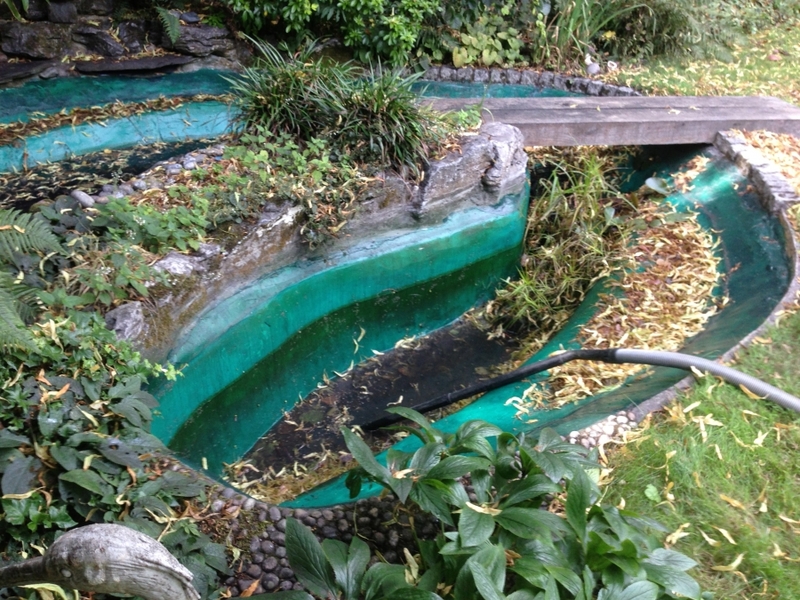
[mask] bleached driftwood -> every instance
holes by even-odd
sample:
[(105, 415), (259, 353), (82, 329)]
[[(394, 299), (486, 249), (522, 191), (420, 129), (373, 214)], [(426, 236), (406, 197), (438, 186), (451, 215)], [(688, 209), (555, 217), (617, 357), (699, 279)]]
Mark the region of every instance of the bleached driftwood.
[(0, 588), (39, 583), (53, 583), (66, 588), (84, 591), (135, 595), (151, 600), (199, 600), (199, 594), (191, 584), (192, 574), (173, 557), (161, 543), (141, 533), (121, 525), (107, 524), (95, 524), (71, 530), (56, 540), (43, 556), (16, 563), (0, 569)]

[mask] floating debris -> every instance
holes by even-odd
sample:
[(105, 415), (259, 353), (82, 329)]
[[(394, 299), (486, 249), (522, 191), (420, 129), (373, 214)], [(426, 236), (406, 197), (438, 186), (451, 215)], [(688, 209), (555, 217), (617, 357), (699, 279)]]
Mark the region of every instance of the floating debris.
[[(610, 285), (622, 294), (609, 293), (602, 295), (597, 305), (597, 313), (581, 328), (578, 338), (583, 348), (635, 347), (640, 349), (674, 351), (679, 350), (687, 339), (701, 331), (710, 317), (728, 301), (725, 297), (713, 298), (714, 293), (722, 284), (722, 276), (718, 270), (717, 245), (711, 234), (698, 223), (696, 213), (667, 212), (664, 207), (653, 204), (640, 209), (640, 219), (658, 226), (648, 227), (639, 232), (629, 250), (628, 263), (621, 276)], [(559, 407), (597, 394), (620, 385), (629, 377), (646, 368), (642, 365), (621, 365), (583, 361), (577, 361), (552, 369), (546, 384), (533, 386), (524, 393), (525, 407), (538, 409)], [(526, 418), (522, 411), (517, 417)]]

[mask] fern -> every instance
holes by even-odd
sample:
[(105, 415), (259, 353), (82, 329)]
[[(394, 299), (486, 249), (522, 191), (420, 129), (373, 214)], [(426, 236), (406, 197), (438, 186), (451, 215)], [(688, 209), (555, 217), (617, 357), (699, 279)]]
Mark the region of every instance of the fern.
[(171, 44), (174, 45), (180, 36), (180, 31), (181, 29), (179, 17), (162, 7), (156, 7), (162, 26), (169, 39)]
[(6, 350), (11, 347), (19, 348), (30, 351), (36, 351), (36, 347), (34, 337), (28, 329), (17, 311), (17, 298), (20, 293), (17, 282), (7, 273), (0, 271), (0, 349)]
[(46, 221), (37, 215), (26, 214), (14, 209), (0, 209), (0, 262), (10, 262), (14, 260), (14, 256), (20, 253), (41, 252), (57, 252), (61, 250), (59, 242)]

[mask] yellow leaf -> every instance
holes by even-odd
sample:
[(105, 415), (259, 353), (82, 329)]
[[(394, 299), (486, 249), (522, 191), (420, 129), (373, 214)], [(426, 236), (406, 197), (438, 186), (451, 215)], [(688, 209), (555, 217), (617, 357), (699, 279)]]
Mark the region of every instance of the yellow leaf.
[(685, 414), (690, 412), (701, 404), (701, 401), (696, 401), (685, 408), (683, 409), (683, 413)]
[(409, 468), (392, 473), (392, 477), (396, 479), (403, 479), (414, 471), (414, 469)]
[(729, 504), (734, 507), (742, 510), (746, 510), (746, 507), (740, 502), (724, 494), (720, 494), (719, 497), (723, 500)]
[(785, 522), (792, 524), (799, 524), (800, 526), (800, 521), (797, 521), (785, 516), (781, 514), (780, 516), (779, 514), (779, 518)]
[(787, 554), (781, 550), (777, 543), (773, 543), (774, 547), (774, 550), (772, 556), (776, 558), (781, 558), (787, 556)]
[(727, 541), (733, 545), (737, 545), (736, 541), (735, 541), (727, 530), (714, 526), (714, 528), (718, 530), (726, 539)]
[(711, 569), (717, 571), (730, 572), (735, 571), (741, 563), (745, 555), (744, 553), (738, 555), (734, 561), (730, 565), (722, 566), (715, 566)]
[(501, 514), (502, 510), (486, 506), (479, 506), (474, 504), (470, 502), (466, 502), (465, 505), (474, 511), (479, 513), (484, 514), (495, 516)]
[(742, 384), (739, 384), (739, 388), (751, 399), (756, 400), (762, 400), (765, 398), (760, 396), (759, 396), (752, 392)]
[(713, 547), (717, 547), (721, 545), (721, 541), (715, 540), (709, 536), (704, 532), (700, 530), (701, 535), (706, 542)]
[(691, 534), (684, 531), (684, 530), (692, 525), (689, 523), (684, 523), (675, 531), (667, 536), (665, 541), (668, 546), (673, 545), (682, 538), (686, 537)]
[(756, 446), (763, 446), (763, 443), (766, 438), (769, 434), (769, 430), (765, 431), (767, 432), (760, 432), (756, 439), (754, 440), (753, 444)]
[(716, 444), (714, 444), (715, 451), (717, 456), (720, 461), (724, 461), (721, 451), (718, 445)]

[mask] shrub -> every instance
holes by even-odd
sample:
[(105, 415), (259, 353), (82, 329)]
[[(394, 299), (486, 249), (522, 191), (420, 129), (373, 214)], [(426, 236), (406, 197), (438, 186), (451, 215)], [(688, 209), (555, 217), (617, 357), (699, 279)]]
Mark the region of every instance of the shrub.
[(284, 55), (268, 44), (255, 42), (263, 57), (257, 65), (246, 70), (242, 79), (232, 80), (238, 100), (239, 118), (249, 133), (268, 131), (291, 134), (301, 146), (316, 138), (328, 140), (333, 150), (358, 160), (375, 161), (400, 169), (407, 166), (417, 174), (418, 164), (425, 161), (431, 148), (444, 138), (443, 122), (431, 111), (419, 106), (418, 97), (412, 87), (421, 75), (404, 75), (399, 69), (384, 69), (379, 65), (361, 74), (351, 62), (336, 66), (323, 58), (313, 56), (317, 46), (312, 42), (293, 55)]
[(356, 75), (356, 69), (351, 63), (337, 64), (315, 57), (318, 47), (314, 41), (305, 44), (296, 53), (289, 53), (286, 46), (282, 46), (283, 54), (272, 45), (251, 39), (259, 56), (253, 66), (245, 69), (239, 78), (231, 79), (232, 91), (237, 96), (238, 117), (247, 131), (259, 126), (276, 133), (288, 133), (305, 140), (318, 136), (335, 122), (337, 116), (343, 113), (342, 99)]
[[(414, 421), (420, 428), (402, 428), (420, 439), (422, 446), (412, 454), (389, 450), (386, 467), (378, 463), (365, 443), (351, 431), (343, 429), (347, 445), (360, 467), (349, 474), (347, 482), (355, 496), (363, 479), (378, 482), (413, 511), (426, 511), (439, 518), (443, 529), (435, 540), (419, 540), (419, 555), (406, 554), (406, 566), (376, 563), (366, 571), (369, 560), (366, 544), (354, 537), (350, 547), (326, 539), (321, 546), (312, 534), (296, 521), (287, 522), (287, 554), (299, 580), (320, 598), (409, 598), (435, 600), (444, 596), (459, 600), (542, 599), (607, 600), (629, 598), (656, 600), (677, 597), (700, 599), (700, 587), (687, 572), (696, 562), (677, 552), (661, 548), (648, 529), (663, 529), (651, 520), (599, 502), (599, 491), (590, 474), (599, 472), (599, 466), (585, 448), (563, 442), (555, 431), (544, 429), (535, 444), (480, 421), (465, 422), (454, 434), (444, 434), (413, 410), (398, 407), (390, 410)], [(471, 491), (463, 483), (466, 474), (471, 478)], [(497, 438), (494, 448), (487, 438)]]

